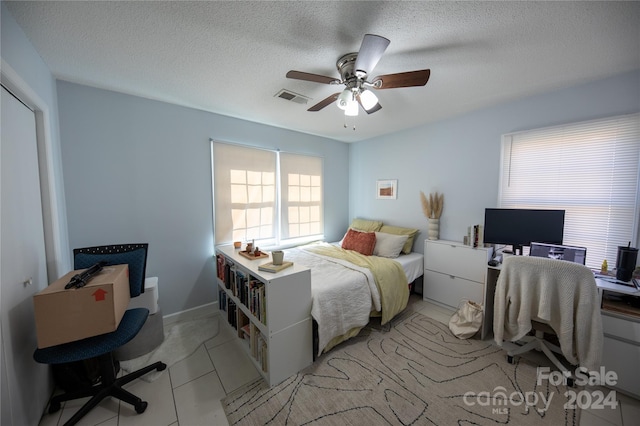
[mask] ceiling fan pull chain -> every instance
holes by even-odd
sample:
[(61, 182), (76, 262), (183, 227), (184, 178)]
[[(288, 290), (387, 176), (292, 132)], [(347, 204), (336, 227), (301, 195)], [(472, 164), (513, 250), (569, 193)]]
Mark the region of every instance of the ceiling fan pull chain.
[(347, 124), (347, 120), (346, 115), (343, 115), (344, 119), (344, 128), (346, 129), (348, 127)]
[[(344, 128), (347, 129), (349, 127), (347, 122), (347, 118), (348, 116), (346, 114), (342, 117), (344, 117)], [(356, 129), (355, 123), (353, 126), (353, 131), (357, 130)]]

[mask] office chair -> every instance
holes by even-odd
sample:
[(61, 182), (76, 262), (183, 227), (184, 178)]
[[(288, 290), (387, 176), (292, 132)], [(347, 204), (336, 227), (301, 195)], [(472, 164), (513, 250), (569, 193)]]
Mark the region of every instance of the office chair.
[[(149, 314), (145, 307), (126, 310), (116, 331), (47, 348), (35, 349), (34, 358), (38, 363), (53, 364), (63, 364), (96, 358), (99, 364), (100, 378), (98, 383), (81, 389), (70, 391), (52, 398), (49, 405), (49, 414), (60, 410), (62, 402), (89, 396), (93, 397), (79, 409), (64, 425), (74, 425), (104, 398), (111, 396), (131, 404), (138, 414), (143, 413), (149, 404), (121, 387), (153, 370), (161, 371), (166, 368), (166, 364), (158, 362), (121, 377), (116, 378), (118, 366), (114, 359), (112, 352), (134, 338), (142, 328)], [(74, 249), (74, 269), (85, 269), (101, 261), (106, 261), (106, 266), (120, 264), (129, 264), (130, 297), (136, 297), (144, 291), (145, 272), (148, 244), (125, 244)]]
[[(524, 341), (524, 346), (507, 352), (507, 360), (512, 363), (513, 357), (531, 350), (542, 351), (560, 371), (564, 372), (568, 378), (567, 383), (571, 386), (574, 381), (569, 371), (553, 353), (561, 354), (570, 364), (592, 371), (597, 371), (600, 366), (602, 352), (603, 336), (597, 286), (592, 271), (583, 265), (567, 261), (525, 256), (511, 256), (504, 261), (497, 283), (494, 300), (494, 340), (501, 347), (503, 340)], [(551, 343), (545, 339), (545, 333), (557, 335), (559, 346)], [(533, 328), (536, 336), (526, 336)]]

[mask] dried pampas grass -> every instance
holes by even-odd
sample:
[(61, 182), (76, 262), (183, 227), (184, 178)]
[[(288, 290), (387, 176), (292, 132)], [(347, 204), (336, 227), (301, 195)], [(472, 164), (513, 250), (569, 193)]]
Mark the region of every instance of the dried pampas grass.
[(437, 192), (434, 194), (430, 194), (428, 199), (422, 191), (420, 193), (423, 212), (426, 217), (430, 219), (439, 219), (442, 213), (443, 207), (443, 203), (444, 195)]

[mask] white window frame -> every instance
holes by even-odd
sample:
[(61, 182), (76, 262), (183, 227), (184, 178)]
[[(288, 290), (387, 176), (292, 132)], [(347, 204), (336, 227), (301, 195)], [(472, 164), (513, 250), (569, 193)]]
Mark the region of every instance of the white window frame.
[[(275, 150), (240, 144), (223, 142), (218, 140), (210, 139), (211, 153), (212, 200), (213, 210), (214, 245), (223, 245), (230, 244), (235, 241), (239, 241), (243, 244), (250, 241), (254, 242), (255, 246), (265, 249), (272, 249), (289, 247), (314, 241), (324, 240), (324, 192), (323, 188), (324, 178), (324, 163), (321, 157), (304, 154)], [(214, 152), (216, 144), (233, 146), (243, 150), (251, 150), (262, 151), (269, 155), (273, 154), (275, 161), (273, 169), (275, 173), (275, 199), (273, 203), (274, 215), (272, 236), (264, 238), (238, 237), (237, 234), (229, 238), (229, 230), (225, 231), (226, 237), (218, 235), (216, 221), (216, 196), (221, 189), (216, 190), (216, 176)], [(302, 161), (309, 161), (315, 165), (315, 171), (320, 173), (319, 227), (319, 232), (302, 236), (282, 237), (287, 233), (282, 227), (287, 225), (282, 221), (288, 217), (283, 211), (283, 206), (287, 204), (282, 200), (287, 198), (283, 193), (282, 173), (285, 173), (281, 168), (281, 155), (289, 159), (299, 156)], [(311, 167), (297, 167), (301, 170), (306, 170)], [(229, 198), (232, 193), (228, 192)], [(228, 228), (229, 223), (224, 225)], [(317, 179), (313, 180), (317, 183)]]
[[(598, 270), (605, 258), (612, 269), (616, 264), (618, 247), (630, 245), (637, 247), (640, 216), (640, 114), (632, 114), (502, 135), (502, 142), (498, 206), (504, 208), (566, 209), (564, 244), (587, 247), (587, 266)], [(594, 209), (601, 209), (597, 215)]]

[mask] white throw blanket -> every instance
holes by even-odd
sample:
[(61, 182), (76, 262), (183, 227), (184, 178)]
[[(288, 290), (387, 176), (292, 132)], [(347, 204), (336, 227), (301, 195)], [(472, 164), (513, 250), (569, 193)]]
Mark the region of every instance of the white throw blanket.
[(304, 250), (304, 246), (299, 248), (286, 249), (284, 259), (311, 269), (312, 295), (313, 300), (311, 313), (318, 325), (319, 355), (329, 342), (335, 337), (343, 335), (353, 328), (365, 326), (368, 322), (372, 309), (381, 310), (380, 297), (374, 278), (370, 271), (365, 268), (361, 268), (342, 260), (330, 258)]
[(501, 347), (503, 340), (518, 341), (532, 329), (531, 319), (538, 320), (548, 323), (556, 333), (564, 356), (571, 364), (583, 367), (590, 371), (598, 371), (601, 365), (603, 335), (597, 288), (592, 272), (585, 266), (569, 262), (543, 258), (518, 256), (506, 258), (498, 280), (494, 302), (494, 339)]

